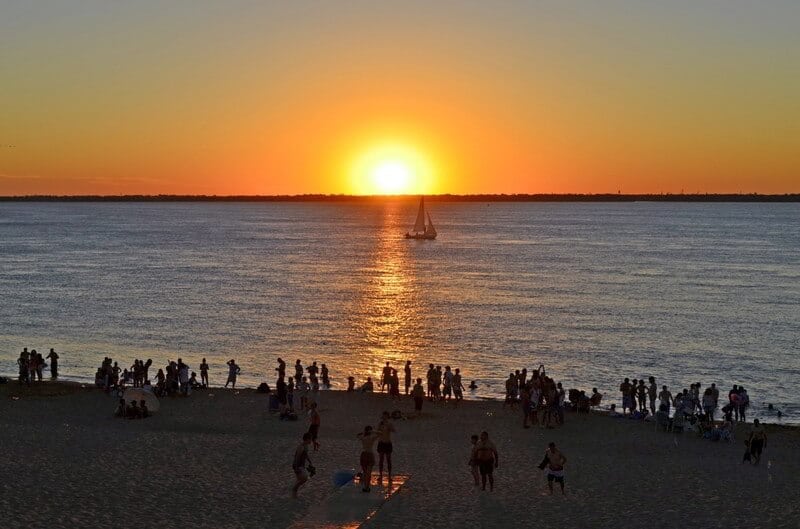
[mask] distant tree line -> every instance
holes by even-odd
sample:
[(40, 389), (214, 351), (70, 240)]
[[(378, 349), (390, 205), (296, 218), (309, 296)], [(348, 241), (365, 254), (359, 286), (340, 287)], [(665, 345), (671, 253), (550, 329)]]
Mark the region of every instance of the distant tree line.
[[(427, 195), (426, 200), (433, 202), (635, 202), (639, 201), (654, 202), (800, 202), (800, 193), (782, 194), (670, 194), (634, 194), (608, 193), (606, 194), (486, 194), (464, 195), (449, 194)], [(382, 195), (368, 196), (346, 195), (302, 194), (300, 195), (112, 195), (46, 195), (2, 196), (0, 201), (5, 202), (375, 202), (390, 199), (400, 199), (405, 200), (416, 199), (417, 195)]]

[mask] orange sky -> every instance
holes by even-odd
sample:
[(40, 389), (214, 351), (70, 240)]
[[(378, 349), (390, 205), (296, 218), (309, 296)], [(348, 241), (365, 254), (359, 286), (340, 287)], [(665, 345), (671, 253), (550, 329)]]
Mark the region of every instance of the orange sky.
[(406, 191), (415, 193), (686, 192), (800, 192), (800, 38), (796, 29), (800, 3), (667, 3), (647, 6), (640, 2), (566, 3), (411, 2), (389, 5), (371, 2), (287, 3), (139, 2), (126, 5), (89, 0), (68, 6), (61, 2), (17, 2), (0, 6), (0, 194), (248, 194), (367, 193), (380, 191), (367, 182), (374, 168), (358, 165), (378, 151), (397, 152), (413, 173)]

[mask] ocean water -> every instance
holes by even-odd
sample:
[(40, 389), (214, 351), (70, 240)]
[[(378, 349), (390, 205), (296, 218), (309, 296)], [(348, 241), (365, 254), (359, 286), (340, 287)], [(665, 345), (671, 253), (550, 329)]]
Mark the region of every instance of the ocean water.
[(205, 356), (211, 365), (211, 383), (225, 383), (225, 361), (234, 357), (244, 370), (239, 383), (249, 387), (267, 378), (272, 385), (276, 357), (328, 364), (335, 387), (344, 388), (347, 375), (377, 377), (385, 360), (400, 368), (407, 358), (413, 361), (415, 379), (429, 362), (461, 368), (465, 380), (480, 384), (473, 397), (500, 397), (510, 370), (541, 365), (569, 388), (598, 388), (616, 403), (620, 379), (653, 376), (676, 392), (693, 382), (716, 383), (724, 392), (733, 384), (743, 384), (750, 394), (755, 414), (770, 417), (764, 408), (769, 402), (785, 412), (784, 422), (800, 422), (800, 204), (602, 203), (430, 203), (429, 209), (440, 236), (435, 242), (404, 240), (416, 214), (416, 201), (388, 201), (369, 203), (0, 203), (0, 373), (16, 375), (15, 360), (23, 346), (46, 352), (52, 346), (61, 354), (62, 378), (89, 381), (104, 355), (130, 366), (134, 358), (152, 358), (156, 367), (180, 356), (195, 369)]

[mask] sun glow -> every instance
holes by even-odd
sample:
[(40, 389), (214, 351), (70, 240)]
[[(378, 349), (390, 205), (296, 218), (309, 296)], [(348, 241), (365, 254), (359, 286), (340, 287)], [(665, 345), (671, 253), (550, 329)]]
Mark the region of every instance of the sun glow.
[(429, 193), (433, 187), (434, 173), (433, 166), (423, 154), (415, 148), (408, 145), (396, 142), (385, 142), (364, 150), (352, 163), (350, 170), (351, 190), (357, 194), (418, 194)]

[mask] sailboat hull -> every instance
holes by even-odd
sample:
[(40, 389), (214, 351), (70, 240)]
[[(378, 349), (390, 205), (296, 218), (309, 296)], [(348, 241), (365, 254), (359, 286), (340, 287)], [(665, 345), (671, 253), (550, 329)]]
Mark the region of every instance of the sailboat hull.
[(418, 233), (413, 234), (407, 233), (405, 235), (406, 240), (407, 239), (424, 240), (434, 240), (437, 236), (434, 234)]

